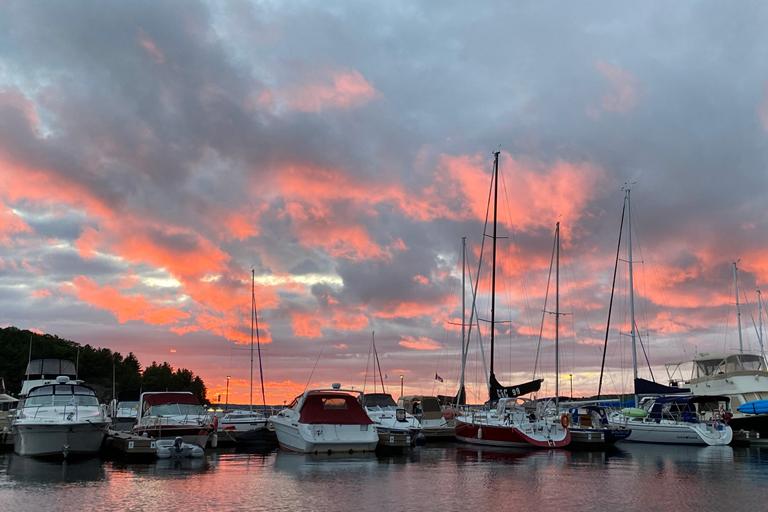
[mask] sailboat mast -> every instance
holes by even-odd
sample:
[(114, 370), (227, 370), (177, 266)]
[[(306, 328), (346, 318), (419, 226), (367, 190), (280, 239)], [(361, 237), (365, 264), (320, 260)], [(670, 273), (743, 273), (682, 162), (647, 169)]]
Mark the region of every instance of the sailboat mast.
[(559, 319), (560, 315), (559, 304), (559, 266), (560, 244), (560, 223), (557, 221), (555, 234), (556, 240), (556, 262), (555, 303), (555, 359), (556, 381), (556, 395), (555, 400), (556, 408), (559, 408), (559, 401), (560, 391), (559, 387), (560, 369), (559, 346)]
[(739, 352), (743, 354), (743, 341), (741, 321), (741, 315), (739, 298), (737, 261), (733, 263), (733, 269), (734, 285), (736, 301), (737, 320), (737, 324), (739, 339)]
[(255, 272), (252, 268), (252, 312), (255, 323), (256, 342), (259, 366), (260, 385), (261, 385), (262, 402), (265, 412), (266, 410), (266, 404), (264, 380), (262, 360), (261, 350), (260, 346), (259, 325), (257, 310), (255, 304)]
[(465, 311), (466, 307), (465, 279), (466, 275), (466, 239), (465, 235), (462, 239), (462, 349), (461, 347), (462, 361), (460, 379), (460, 385), (457, 400), (457, 406), (463, 394), (465, 385), (465, 368), (466, 356), (465, 351), (467, 350), (466, 335), (466, 315)]
[(255, 297), (254, 293), (255, 281), (255, 270), (252, 268), (252, 280), (251, 315), (250, 351), (250, 373), (249, 396), (249, 411), (253, 412), (253, 376), (254, 348), (254, 320), (255, 322), (254, 314), (255, 310), (254, 305)]
[(496, 151), (494, 154), (494, 200), (493, 223), (492, 248), (492, 270), (491, 293), (491, 312), (490, 345), (490, 371), (491, 381), (494, 377), (494, 352), (495, 330), (495, 298), (496, 276), (496, 252), (497, 230), (497, 211), (498, 189), (498, 162), (500, 152)]
[(757, 295), (758, 309), (759, 327), (758, 334), (761, 351), (761, 355), (764, 362), (765, 359), (765, 354), (763, 334), (763, 307), (760, 288), (756, 290)]
[[(628, 232), (627, 255), (629, 284), (630, 304), (631, 337), (632, 351), (633, 373), (633, 389), (638, 377), (637, 355), (636, 346), (636, 326), (635, 317), (634, 294), (633, 264), (632, 251), (632, 235), (630, 189), (627, 187), (625, 191), (625, 201), (627, 208)], [(638, 398), (637, 393), (634, 393), (634, 405), (638, 406)]]

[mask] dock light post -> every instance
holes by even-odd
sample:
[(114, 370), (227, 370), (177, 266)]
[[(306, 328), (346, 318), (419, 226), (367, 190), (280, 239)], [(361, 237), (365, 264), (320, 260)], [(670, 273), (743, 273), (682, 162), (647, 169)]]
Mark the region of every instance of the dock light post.
[(228, 394), (229, 384), (231, 376), (227, 375), (226, 378), (226, 390), (225, 409), (229, 408), (228, 407)]
[(571, 373), (569, 373), (570, 383), (570, 399), (573, 400), (573, 374)]
[(400, 377), (400, 395), (402, 398), (403, 394), (403, 389), (404, 375), (401, 374), (399, 377)]

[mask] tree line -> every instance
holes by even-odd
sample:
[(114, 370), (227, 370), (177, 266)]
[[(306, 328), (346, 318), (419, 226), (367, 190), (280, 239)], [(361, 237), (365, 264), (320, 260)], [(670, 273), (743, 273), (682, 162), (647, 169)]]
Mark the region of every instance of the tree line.
[(70, 360), (78, 366), (78, 377), (94, 389), (101, 400), (106, 403), (113, 398), (113, 366), (114, 368), (115, 393), (118, 400), (138, 400), (141, 391), (191, 391), (204, 403), (208, 403), (206, 396), (206, 387), (202, 379), (186, 368), (175, 369), (167, 362), (158, 363), (154, 361), (144, 369), (131, 351), (125, 356), (106, 348), (100, 348), (84, 345), (49, 334), (38, 334), (14, 327), (0, 328), (0, 378), (4, 379), (7, 391), (15, 395), (21, 389), (32, 343), (32, 359), (53, 358)]

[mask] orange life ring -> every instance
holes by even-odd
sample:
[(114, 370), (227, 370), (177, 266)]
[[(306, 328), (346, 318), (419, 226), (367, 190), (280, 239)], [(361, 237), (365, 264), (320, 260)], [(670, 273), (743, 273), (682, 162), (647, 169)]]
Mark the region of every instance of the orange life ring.
[(567, 414), (562, 414), (560, 420), (561, 426), (564, 428), (568, 428), (570, 422), (569, 418)]

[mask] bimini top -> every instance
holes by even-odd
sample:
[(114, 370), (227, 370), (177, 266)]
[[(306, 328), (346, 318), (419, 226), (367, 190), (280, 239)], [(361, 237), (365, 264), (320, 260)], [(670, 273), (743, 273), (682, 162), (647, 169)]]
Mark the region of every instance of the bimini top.
[(362, 406), (354, 396), (343, 392), (327, 391), (310, 391), (305, 397), (301, 408), (299, 422), (306, 424), (364, 425), (368, 425), (373, 423), (364, 410)]
[(25, 374), (27, 376), (50, 376), (54, 377), (62, 375), (74, 378), (76, 371), (75, 365), (70, 360), (47, 358), (45, 359), (38, 359), (32, 360), (28, 363)]
[(145, 405), (146, 406), (154, 406), (168, 404), (179, 404), (200, 405), (200, 402), (194, 394), (190, 392), (143, 392), (141, 398)]

